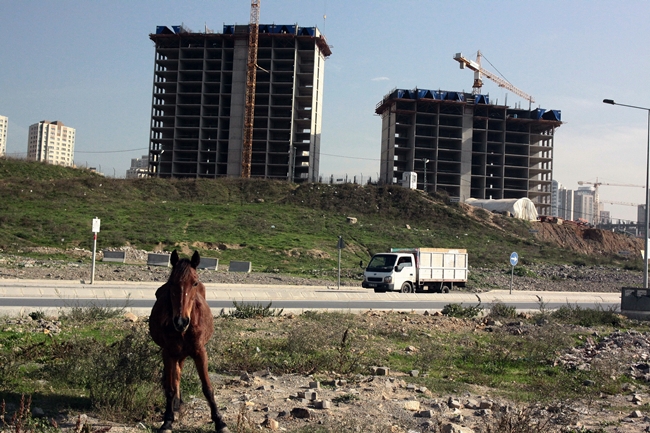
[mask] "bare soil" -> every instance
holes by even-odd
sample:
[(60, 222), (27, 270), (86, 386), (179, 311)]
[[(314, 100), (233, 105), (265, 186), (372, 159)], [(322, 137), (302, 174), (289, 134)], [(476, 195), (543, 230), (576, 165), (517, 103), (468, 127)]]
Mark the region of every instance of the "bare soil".
[[(413, 433), (436, 432), (486, 432), (487, 425), (493, 427), (491, 431), (518, 432), (522, 430), (493, 430), (498, 417), (508, 416), (518, 419), (550, 420), (547, 428), (528, 432), (559, 431), (612, 433), (617, 432), (640, 433), (650, 431), (650, 420), (647, 416), (650, 399), (644, 380), (638, 380), (638, 386), (628, 385), (617, 395), (601, 393), (600, 397), (564, 403), (558, 402), (548, 405), (519, 406), (501, 397), (491, 388), (474, 386), (463, 392), (443, 393), (414, 384), (409, 373), (373, 369), (367, 373), (350, 377), (331, 372), (321, 372), (316, 375), (276, 375), (268, 371), (210, 374), (218, 405), (232, 431), (241, 433), (262, 430), (297, 431), (308, 432), (323, 426), (329, 432), (370, 432)], [(612, 374), (631, 374), (638, 363), (649, 359), (650, 335), (638, 333), (616, 332), (596, 345), (589, 340), (568, 353), (558, 354), (556, 363), (571, 364), (571, 368), (589, 370), (593, 364), (606, 361), (613, 366)], [(400, 329), (407, 333), (428, 329), (437, 332), (465, 331), (476, 332), (489, 332), (485, 321), (413, 314), (368, 311), (359, 317), (368, 325), (379, 329), (399, 323)], [(159, 426), (161, 414), (156, 414), (154, 419), (138, 423), (126, 424), (111, 423), (88, 414), (61, 414), (56, 421), (66, 432), (95, 431), (108, 427), (114, 433), (132, 433)], [(210, 423), (210, 411), (202, 395), (185, 395), (185, 403), (174, 426), (177, 431), (191, 431), (198, 428), (207, 428)], [(294, 315), (251, 319), (247, 333), (254, 334), (255, 325), (262, 329), (291, 327)], [(145, 326), (141, 317), (133, 326)], [(642, 379), (642, 373), (638, 370), (635, 377)], [(409, 346), (405, 351), (418, 350)]]

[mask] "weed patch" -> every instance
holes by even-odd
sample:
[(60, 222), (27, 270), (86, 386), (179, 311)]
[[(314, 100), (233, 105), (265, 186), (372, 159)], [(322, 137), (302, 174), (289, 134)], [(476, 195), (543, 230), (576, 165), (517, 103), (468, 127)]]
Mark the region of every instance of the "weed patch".
[(238, 303), (237, 301), (233, 301), (234, 310), (228, 313), (226, 316), (239, 319), (246, 319), (266, 317), (276, 317), (282, 315), (283, 309), (278, 310), (273, 308), (271, 308), (272, 302), (265, 306), (258, 303), (256, 304), (248, 304), (244, 302)]
[(483, 309), (480, 305), (474, 306), (469, 306), (465, 307), (461, 304), (454, 303), (445, 305), (441, 311), (443, 315), (451, 317), (462, 318), (473, 318), (477, 316), (482, 313)]

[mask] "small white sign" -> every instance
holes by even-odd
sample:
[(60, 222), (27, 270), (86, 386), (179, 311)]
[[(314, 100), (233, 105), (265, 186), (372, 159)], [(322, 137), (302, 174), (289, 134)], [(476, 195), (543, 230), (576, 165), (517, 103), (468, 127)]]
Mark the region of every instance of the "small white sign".
[(96, 233), (100, 232), (100, 219), (98, 218), (94, 218), (92, 221), (92, 232), (95, 233)]

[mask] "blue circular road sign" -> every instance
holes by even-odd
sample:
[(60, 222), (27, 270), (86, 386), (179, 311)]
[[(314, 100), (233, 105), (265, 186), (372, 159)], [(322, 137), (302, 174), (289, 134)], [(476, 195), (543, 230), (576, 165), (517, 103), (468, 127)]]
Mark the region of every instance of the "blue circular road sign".
[(518, 261), (518, 254), (515, 252), (513, 252), (510, 256), (510, 263), (513, 267), (517, 265)]

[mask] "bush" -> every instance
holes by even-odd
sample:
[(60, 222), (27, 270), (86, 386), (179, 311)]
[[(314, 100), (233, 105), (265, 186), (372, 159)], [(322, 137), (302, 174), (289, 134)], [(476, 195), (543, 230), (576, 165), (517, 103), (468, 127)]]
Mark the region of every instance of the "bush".
[(59, 315), (61, 320), (67, 320), (79, 323), (93, 323), (99, 321), (115, 318), (123, 316), (130, 304), (129, 294), (123, 306), (112, 306), (107, 299), (104, 304), (94, 301), (90, 301), (87, 305), (82, 305), (78, 300), (70, 304), (65, 304), (66, 309), (61, 311)]
[(114, 417), (120, 416), (136, 420), (140, 420), (151, 414), (156, 401), (162, 402), (163, 393), (160, 381), (162, 374), (162, 360), (159, 349), (154, 345), (146, 331), (135, 329), (121, 340), (95, 353), (91, 360), (89, 375), (90, 396), (93, 406), (102, 412), (105, 416)]
[(480, 305), (474, 306), (463, 307), (462, 304), (454, 303), (448, 304), (442, 309), (442, 314), (446, 316), (460, 318), (472, 318), (476, 317), (481, 313), (483, 309)]
[(268, 306), (263, 306), (258, 303), (254, 305), (252, 304), (247, 304), (243, 302), (239, 303), (237, 301), (233, 301), (234, 310), (227, 314), (228, 317), (242, 319), (246, 319), (262, 317), (276, 317), (282, 315), (283, 309), (278, 310), (271, 308), (273, 302), (269, 302)]
[(504, 302), (497, 301), (491, 305), (489, 315), (493, 317), (508, 318), (515, 318), (517, 313), (515, 306), (510, 306), (503, 303)]
[(606, 326), (620, 327), (624, 321), (624, 317), (617, 313), (617, 306), (611, 306), (606, 309), (599, 305), (595, 309), (583, 308), (576, 304), (574, 305), (568, 304), (559, 308), (551, 313), (551, 317), (562, 322), (588, 327), (605, 325)]

